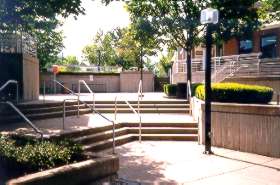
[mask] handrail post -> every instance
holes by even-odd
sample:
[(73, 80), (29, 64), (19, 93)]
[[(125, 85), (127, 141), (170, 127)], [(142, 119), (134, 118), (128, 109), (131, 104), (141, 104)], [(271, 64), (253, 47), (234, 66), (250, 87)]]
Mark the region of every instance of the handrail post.
[(65, 112), (65, 108), (66, 100), (64, 100), (63, 103), (63, 130), (65, 130), (65, 115), (66, 117)]
[(78, 109), (77, 113), (77, 117), (80, 117), (80, 107), (79, 109), (80, 105), (80, 80), (78, 83), (78, 96), (77, 109)]
[(114, 114), (113, 129), (113, 152), (111, 153), (116, 154), (115, 151), (115, 124), (117, 121), (117, 95), (115, 98), (115, 109)]
[(19, 86), (17, 82), (16, 84), (16, 99), (17, 105), (19, 102)]
[(142, 126), (142, 120), (140, 114), (140, 98), (138, 94), (138, 109), (139, 123), (139, 143), (141, 143), (142, 139), (142, 130), (141, 132)]
[(277, 105), (279, 105), (280, 103), (280, 92), (278, 92), (277, 95)]
[(43, 82), (43, 101), (45, 104), (45, 100), (46, 88), (45, 79)]

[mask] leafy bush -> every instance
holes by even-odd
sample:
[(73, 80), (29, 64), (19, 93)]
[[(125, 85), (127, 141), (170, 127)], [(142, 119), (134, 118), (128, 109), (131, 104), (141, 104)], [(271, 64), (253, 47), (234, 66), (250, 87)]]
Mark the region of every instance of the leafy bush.
[(173, 84), (165, 84), (164, 87), (164, 93), (168, 96), (176, 96), (177, 89), (177, 85)]
[(58, 166), (67, 164), (76, 161), (82, 157), (82, 150), (81, 146), (76, 144), (71, 141), (64, 140), (62, 141), (37, 141), (30, 139), (16, 138), (5, 136), (0, 136), (0, 157), (6, 161), (15, 165), (15, 166), (19, 166), (23, 168), (28, 171), (36, 171), (48, 169)]
[[(234, 83), (217, 83), (212, 85), (212, 100), (218, 102), (226, 102), (247, 103), (267, 103), (271, 101), (273, 94), (273, 89), (268, 87), (262, 86), (253, 85), (249, 85)], [(198, 98), (204, 100), (205, 98), (205, 89), (204, 85), (201, 85), (196, 88), (195, 95)]]
[(191, 95), (194, 96), (195, 96), (195, 94), (197, 87), (201, 86), (202, 85), (204, 84), (202, 83), (193, 83), (191, 86)]

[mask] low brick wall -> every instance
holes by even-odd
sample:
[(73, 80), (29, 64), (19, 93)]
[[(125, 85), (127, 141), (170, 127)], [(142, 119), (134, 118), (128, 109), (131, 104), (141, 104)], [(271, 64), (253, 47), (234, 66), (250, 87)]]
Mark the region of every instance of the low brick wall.
[[(211, 130), (213, 135), (212, 140), (213, 146), (221, 147), (236, 150), (253, 153), (274, 157), (280, 157), (280, 106), (272, 105), (236, 104), (232, 103), (212, 103), (212, 126)], [(199, 143), (204, 145), (204, 136), (205, 132), (204, 121), (204, 102), (203, 102), (195, 98), (192, 100), (193, 116), (199, 123)]]
[(119, 168), (119, 161), (118, 157), (114, 156), (107, 156), (101, 158), (88, 160), (81, 162), (60, 167), (28, 175), (15, 179), (9, 181), (6, 185), (63, 185), (61, 184), (70, 185), (77, 185), (86, 183), (96, 179), (103, 178), (110, 175), (116, 174)]

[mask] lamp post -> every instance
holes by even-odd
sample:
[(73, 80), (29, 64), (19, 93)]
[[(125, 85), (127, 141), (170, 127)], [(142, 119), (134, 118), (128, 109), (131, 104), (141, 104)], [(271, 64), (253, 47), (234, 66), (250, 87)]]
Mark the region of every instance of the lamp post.
[(201, 11), (201, 24), (207, 25), (206, 26), (206, 54), (205, 63), (206, 61), (205, 70), (205, 116), (204, 120), (205, 124), (205, 149), (204, 153), (206, 154), (210, 154), (212, 153), (211, 146), (211, 135), (212, 137), (211, 128), (211, 92), (212, 94), (211, 85), (211, 59), (212, 39), (212, 25), (218, 23), (218, 19), (219, 15), (218, 10), (210, 8)]
[(98, 56), (98, 72), (100, 72), (101, 56), (101, 51), (99, 50), (97, 50)]

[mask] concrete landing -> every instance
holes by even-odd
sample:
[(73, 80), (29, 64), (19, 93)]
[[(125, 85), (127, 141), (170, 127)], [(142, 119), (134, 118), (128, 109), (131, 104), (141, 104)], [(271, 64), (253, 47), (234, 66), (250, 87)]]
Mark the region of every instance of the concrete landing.
[(120, 158), (120, 164), (119, 177), (140, 182), (143, 184), (162, 184), (175, 185), (179, 184), (194, 185), (221, 185), (225, 184), (230, 185), (280, 185), (280, 159), (272, 158), (259, 155), (235, 151), (219, 148), (213, 148), (215, 155), (210, 155), (212, 156), (202, 154), (204, 147), (194, 142), (174, 142), (162, 141), (160, 142), (143, 142), (140, 144), (137, 142), (129, 143), (117, 148), (117, 152)]
[[(97, 114), (86, 114), (84, 115), (80, 115), (80, 117), (74, 116), (66, 117), (65, 124), (65, 131), (71, 131), (99, 127), (112, 124)], [(192, 117), (186, 114), (142, 114), (142, 122), (151, 123), (181, 123), (192, 122), (194, 121)], [(62, 121), (62, 116), (61, 118), (57, 118), (41, 120), (33, 121), (33, 122), (38, 128), (42, 129), (45, 134), (55, 134), (63, 132)], [(17, 129), (23, 130), (30, 129), (30, 128), (26, 123), (22, 122), (23, 123), (0, 124), (0, 132), (7, 131), (13, 131)], [(118, 114), (117, 119), (119, 123), (123, 122), (128, 123), (126, 122), (133, 123), (139, 123), (139, 118), (134, 114)], [(111, 120), (114, 120), (114, 114), (102, 114)]]

